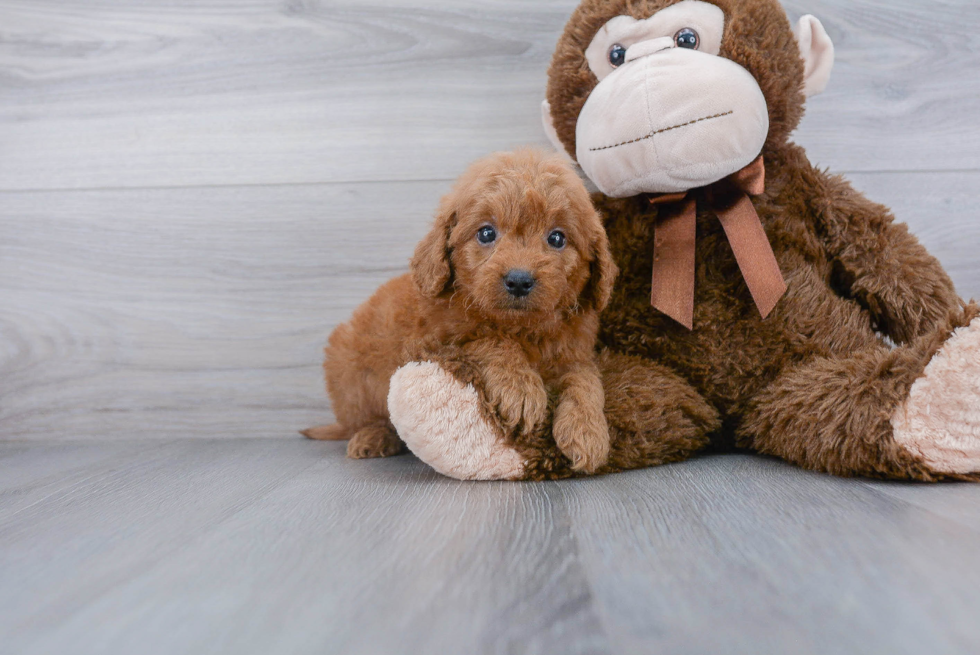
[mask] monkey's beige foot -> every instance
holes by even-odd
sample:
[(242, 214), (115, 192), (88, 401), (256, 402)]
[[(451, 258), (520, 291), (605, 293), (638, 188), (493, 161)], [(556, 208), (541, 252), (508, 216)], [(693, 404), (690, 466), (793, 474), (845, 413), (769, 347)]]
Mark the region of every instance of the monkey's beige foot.
[(914, 455), (920, 458), (937, 473), (962, 475), (980, 472), (980, 319), (975, 319), (969, 326), (956, 330), (925, 368), (924, 375), (913, 384), (908, 399), (897, 410), (891, 421), (896, 441)]
[(412, 363), (402, 366), (391, 378), (388, 400), (390, 419), (400, 437), (417, 457), (444, 475), (463, 480), (514, 480), (523, 477), (525, 466), (524, 458), (514, 449), (504, 444), (499, 431), (484, 418), (480, 411), (479, 397), (472, 385), (464, 385), (438, 365), (430, 362)]

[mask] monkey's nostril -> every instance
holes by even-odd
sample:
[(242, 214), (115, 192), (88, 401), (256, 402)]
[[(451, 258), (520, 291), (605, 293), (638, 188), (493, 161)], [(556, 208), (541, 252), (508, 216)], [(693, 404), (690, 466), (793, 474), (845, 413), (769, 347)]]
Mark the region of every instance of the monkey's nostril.
[(529, 271), (516, 269), (508, 272), (503, 278), (503, 283), (505, 288), (509, 294), (517, 298), (526, 297), (531, 291), (537, 282), (535, 278)]

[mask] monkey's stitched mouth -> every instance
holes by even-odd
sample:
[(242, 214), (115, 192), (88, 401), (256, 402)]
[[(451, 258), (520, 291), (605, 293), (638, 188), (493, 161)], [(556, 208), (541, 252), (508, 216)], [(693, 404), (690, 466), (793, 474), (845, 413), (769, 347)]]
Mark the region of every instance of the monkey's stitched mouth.
[(731, 110), (729, 111), (693, 120), (680, 124), (654, 131), (644, 136), (620, 143), (612, 145), (600, 147), (590, 148), (590, 152), (594, 152), (611, 149), (635, 143), (652, 138), (657, 135), (673, 130), (692, 125), (698, 123), (731, 115), (735, 112)]

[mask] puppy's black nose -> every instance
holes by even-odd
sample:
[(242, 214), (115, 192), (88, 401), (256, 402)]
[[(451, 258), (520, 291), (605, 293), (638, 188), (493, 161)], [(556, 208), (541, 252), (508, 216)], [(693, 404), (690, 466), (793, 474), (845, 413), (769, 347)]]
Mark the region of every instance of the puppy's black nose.
[(524, 297), (528, 295), (536, 284), (536, 280), (530, 272), (525, 270), (511, 270), (503, 278), (504, 285), (508, 293), (517, 298)]

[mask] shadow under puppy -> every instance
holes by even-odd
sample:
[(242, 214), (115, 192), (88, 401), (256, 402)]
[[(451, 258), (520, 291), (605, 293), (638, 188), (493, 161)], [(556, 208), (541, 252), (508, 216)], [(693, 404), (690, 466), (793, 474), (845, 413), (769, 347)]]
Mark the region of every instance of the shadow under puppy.
[(389, 281), (330, 335), (324, 366), (328, 391), (338, 423), (304, 432), (310, 439), (349, 440), (348, 455), (354, 458), (392, 456), (406, 449), (390, 421), (387, 402), (391, 375), (407, 362), (428, 360), (467, 368), (481, 383), (484, 404), (504, 431), (505, 441), (513, 443), (547, 422), (550, 393), (555, 406), (551, 434), (576, 471), (592, 472), (607, 461), (610, 440), (603, 411), (604, 394), (594, 355), (599, 313), (608, 304), (616, 272), (601, 221), (582, 182), (562, 159), (531, 150), (494, 154), (470, 166), (442, 202), (432, 230), (418, 245), (411, 262), (411, 273)]

